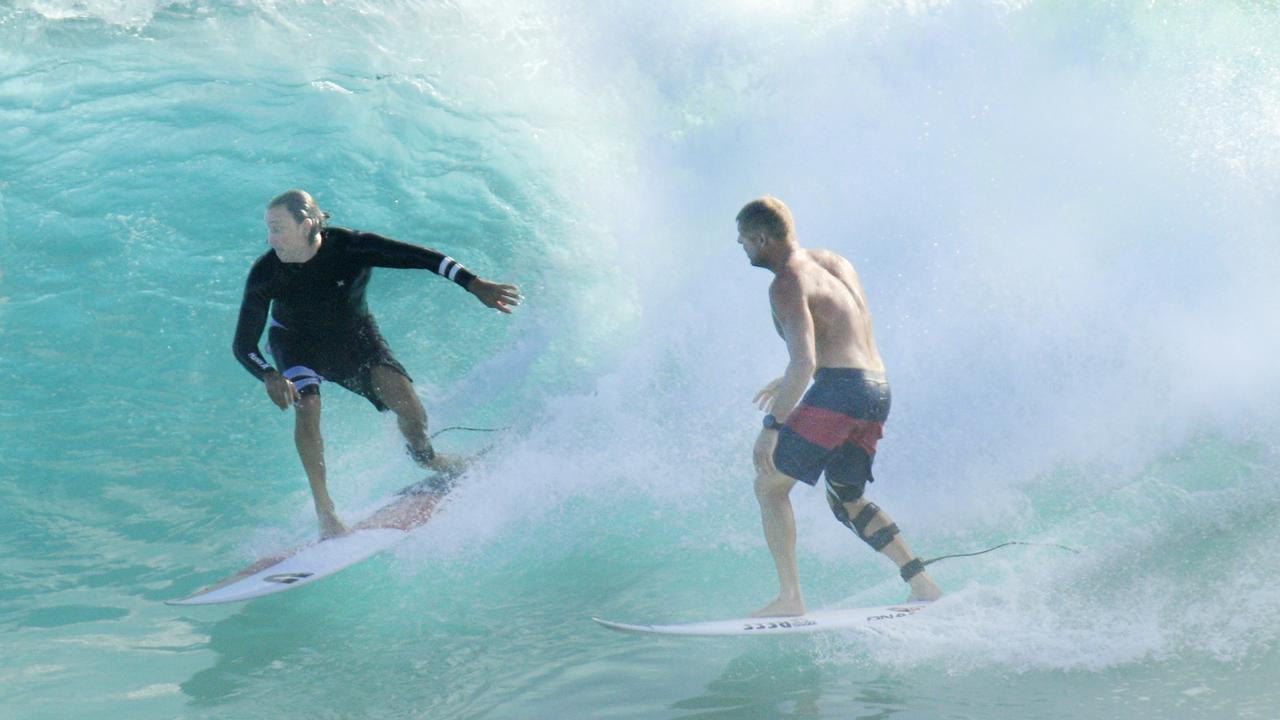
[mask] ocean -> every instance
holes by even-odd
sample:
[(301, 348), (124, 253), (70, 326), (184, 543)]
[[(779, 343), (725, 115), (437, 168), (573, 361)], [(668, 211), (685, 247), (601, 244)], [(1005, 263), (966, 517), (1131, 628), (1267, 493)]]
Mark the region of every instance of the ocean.
[[(1280, 8), (1273, 2), (729, 0), (594, 3), (582, 0), (6, 0), (0, 3), (0, 718), (717, 718), (1280, 718), (1280, 240)], [(511, 317), (494, 312), (430, 272), (375, 270), (368, 301), (439, 430), (452, 424), (500, 430), (441, 435), (441, 450), (484, 454), (435, 520), (394, 550), (308, 587), (240, 605), (178, 608), (164, 605), (317, 532), (291, 423), (229, 352), (245, 277), (266, 246), (265, 203), (293, 186), (308, 189), (339, 224), (437, 248), (486, 278), (518, 284), (527, 300)], [(761, 417), (750, 400), (788, 361), (769, 319), (767, 272), (749, 266), (736, 242), (737, 209), (765, 193), (791, 205), (802, 244), (839, 251), (861, 272), (895, 397), (868, 496), (888, 511), (921, 557), (968, 552), (1011, 540), (1033, 543), (930, 566), (946, 595), (923, 615), (868, 631), (776, 638), (653, 638), (613, 634), (590, 621), (677, 622), (742, 616), (773, 598), (777, 585), (752, 492), (751, 448)], [(349, 521), (420, 476), (394, 426), (359, 397), (326, 385), (324, 419), (331, 493)], [(906, 598), (894, 568), (833, 520), (820, 487), (795, 489), (801, 579), (811, 608), (880, 605)]]

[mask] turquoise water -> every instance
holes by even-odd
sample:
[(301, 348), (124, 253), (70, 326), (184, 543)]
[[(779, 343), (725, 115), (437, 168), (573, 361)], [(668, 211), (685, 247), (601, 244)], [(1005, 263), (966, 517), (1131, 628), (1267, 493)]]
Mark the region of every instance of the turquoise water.
[[(1280, 718), (1280, 454), (1280, 320), (1280, 14), (1270, 3), (470, 2), (15, 0), (0, 7), (0, 718)], [(338, 223), (436, 246), (483, 275), (520, 284), (529, 299), (514, 317), (501, 317), (427, 273), (377, 271), (369, 300), (436, 425), (510, 426), (439, 518), (397, 550), (307, 588), (235, 607), (173, 608), (164, 605), (316, 530), (290, 424), (229, 354), (247, 267), (264, 250), (263, 203), (293, 185), (310, 189)], [(786, 363), (767, 317), (767, 274), (746, 266), (731, 221), (743, 201), (766, 192), (790, 202), (805, 242), (842, 251), (860, 267), (896, 395), (872, 493), (926, 558), (1016, 539), (1079, 548), (1020, 547), (934, 566), (948, 596), (917, 622), (841, 636), (682, 641), (615, 636), (588, 619), (680, 621), (739, 615), (768, 601), (776, 587), (750, 490), (749, 450), (759, 420), (749, 398)], [(326, 426), (334, 499), (350, 519), (416, 476), (390, 421), (338, 389), (326, 392)], [(831, 520), (820, 491), (796, 490), (802, 577), (811, 607), (892, 603), (905, 595), (891, 568)], [(453, 434), (441, 446), (473, 451), (494, 438)]]

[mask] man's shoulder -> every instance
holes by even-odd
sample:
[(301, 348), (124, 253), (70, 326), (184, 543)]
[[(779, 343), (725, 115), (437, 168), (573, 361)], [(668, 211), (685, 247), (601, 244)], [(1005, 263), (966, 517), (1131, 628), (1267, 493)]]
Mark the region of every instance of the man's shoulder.
[(329, 226), (324, 229), (324, 242), (321, 249), (328, 248), (327, 252), (333, 255), (361, 255), (377, 248), (386, 239), (379, 235), (353, 228), (334, 226)]
[(838, 267), (852, 267), (852, 263), (845, 257), (833, 251), (825, 249), (808, 249), (811, 259), (827, 268)]
[(324, 243), (339, 248), (345, 248), (358, 241), (359, 237), (363, 234), (359, 230), (338, 226), (326, 226), (323, 231), (323, 239)]
[(846, 278), (851, 275), (856, 276), (856, 272), (848, 260), (834, 251), (822, 249), (805, 249), (805, 261), (789, 265), (776, 273), (770, 287), (770, 297), (776, 299), (790, 295), (804, 296), (821, 288), (828, 277)]
[(269, 250), (257, 258), (251, 267), (246, 282), (246, 293), (270, 297), (273, 293), (273, 288), (281, 263), (273, 250)]
[(833, 251), (827, 250), (811, 250), (810, 255), (815, 265), (822, 269), (819, 275), (829, 274), (839, 279), (846, 284), (856, 282), (857, 272), (852, 263), (845, 257)]

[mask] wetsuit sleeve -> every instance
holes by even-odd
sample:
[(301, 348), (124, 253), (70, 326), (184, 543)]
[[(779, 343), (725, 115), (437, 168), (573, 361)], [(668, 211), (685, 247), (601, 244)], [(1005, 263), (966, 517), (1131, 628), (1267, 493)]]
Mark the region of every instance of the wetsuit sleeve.
[(353, 232), (349, 247), (351, 252), (362, 262), (371, 266), (378, 267), (413, 269), (426, 269), (451, 280), (465, 289), (476, 276), (455, 260), (433, 249), (390, 239), (373, 233)]
[(275, 369), (263, 358), (258, 344), (267, 320), (270, 303), (270, 297), (265, 276), (265, 269), (260, 262), (253, 267), (246, 283), (233, 345), (233, 351), (237, 360), (252, 374), (261, 381), (268, 372)]

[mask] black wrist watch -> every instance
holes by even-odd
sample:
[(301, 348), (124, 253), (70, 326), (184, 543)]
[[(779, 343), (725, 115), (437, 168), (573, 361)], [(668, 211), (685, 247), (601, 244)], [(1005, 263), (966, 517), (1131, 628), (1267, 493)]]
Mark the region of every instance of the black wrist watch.
[(763, 427), (768, 430), (776, 430), (781, 429), (782, 425), (773, 414), (766, 414), (763, 419)]

